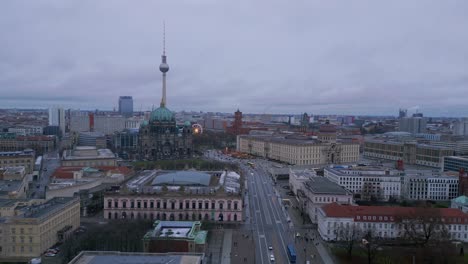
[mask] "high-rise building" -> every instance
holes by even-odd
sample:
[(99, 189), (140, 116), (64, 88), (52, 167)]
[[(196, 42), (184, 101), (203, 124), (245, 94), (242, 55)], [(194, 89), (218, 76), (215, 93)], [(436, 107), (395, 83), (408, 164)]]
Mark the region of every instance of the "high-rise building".
[(60, 130), (60, 131), (63, 135), (65, 132), (66, 123), (65, 122), (65, 112), (63, 108), (57, 107), (51, 107), (53, 108), (49, 108), (49, 125), (58, 126), (59, 126)]
[(453, 134), (455, 135), (464, 136), (468, 135), (468, 119), (466, 118), (463, 119), (454, 123), (453, 128)]
[(427, 122), (426, 118), (417, 116), (419, 117), (412, 116), (414, 117), (408, 117), (402, 118), (400, 119), (399, 128), (400, 131), (408, 132), (413, 134), (424, 133), (426, 132), (426, 128)]
[(119, 99), (119, 113), (123, 116), (127, 117), (131, 117), (133, 114), (133, 100), (132, 96), (120, 96)]

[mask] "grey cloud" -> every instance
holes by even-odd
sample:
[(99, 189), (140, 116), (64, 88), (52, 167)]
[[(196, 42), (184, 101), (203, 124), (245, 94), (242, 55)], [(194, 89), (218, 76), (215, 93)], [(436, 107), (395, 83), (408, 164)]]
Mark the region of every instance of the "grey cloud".
[(161, 78), (158, 68), (162, 46), (162, 19), (167, 21), (167, 55), (171, 69), (168, 74), (168, 106), (174, 110), (234, 111), (238, 106), (245, 112), (298, 113), (395, 114), (398, 108), (419, 105), (420, 110), (429, 115), (468, 115), (464, 100), (468, 95), (468, 53), (466, 27), (468, 19), (464, 11), (468, 8), (467, 1), (376, 1), (366, 0), (349, 2), (337, 1), (314, 2), (306, 1), (285, 2), (273, 1), (267, 4), (255, 1), (240, 1), (230, 2), (209, 0), (172, 2), (140, 1), (76, 1), (42, 0), (33, 2), (20, 0), (0, 2), (0, 107), (44, 107), (59, 103), (67, 107), (111, 109), (115, 106), (119, 95), (133, 95), (136, 108), (148, 109), (160, 102)]

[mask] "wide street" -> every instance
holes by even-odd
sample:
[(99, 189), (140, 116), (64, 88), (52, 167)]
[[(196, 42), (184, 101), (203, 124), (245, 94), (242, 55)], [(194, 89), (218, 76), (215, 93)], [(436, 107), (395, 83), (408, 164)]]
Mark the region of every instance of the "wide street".
[[(271, 256), (273, 254), (275, 263), (290, 263), (288, 258), (287, 249), (288, 244), (293, 244), (297, 255), (297, 259), (296, 263), (306, 263), (307, 260), (311, 263), (334, 263), (325, 248), (318, 242), (319, 251), (317, 250), (316, 243), (319, 239), (313, 241), (295, 237), (298, 233), (303, 237), (305, 233), (309, 233), (309, 237), (317, 236), (315, 230), (310, 229), (310, 226), (306, 228), (302, 227), (302, 221), (296, 216), (290, 215), (289, 210), (295, 210), (291, 208), (286, 209), (283, 204), (281, 195), (267, 170), (272, 164), (268, 161), (259, 159), (251, 160), (254, 165), (248, 165), (249, 160), (240, 160), (221, 155), (212, 154), (208, 157), (220, 160), (238, 163), (246, 178), (246, 213), (244, 229), (252, 230), (255, 242), (256, 263), (272, 263)], [(288, 198), (295, 199), (293, 196)]]
[(39, 173), (39, 177), (37, 183), (36, 181), (35, 186), (34, 185), (35, 190), (32, 194), (32, 198), (45, 198), (45, 189), (49, 182), (52, 174), (60, 165), (60, 161), (59, 156), (57, 151), (52, 151), (52, 152), (44, 154), (43, 156), (43, 160), (42, 169)]

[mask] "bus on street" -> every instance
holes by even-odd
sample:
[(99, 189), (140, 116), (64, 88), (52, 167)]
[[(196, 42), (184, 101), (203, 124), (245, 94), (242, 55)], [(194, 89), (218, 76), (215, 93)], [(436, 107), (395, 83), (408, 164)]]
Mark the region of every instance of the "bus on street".
[(296, 252), (293, 245), (291, 244), (290, 243), (287, 247), (288, 258), (289, 258), (290, 263), (296, 263)]

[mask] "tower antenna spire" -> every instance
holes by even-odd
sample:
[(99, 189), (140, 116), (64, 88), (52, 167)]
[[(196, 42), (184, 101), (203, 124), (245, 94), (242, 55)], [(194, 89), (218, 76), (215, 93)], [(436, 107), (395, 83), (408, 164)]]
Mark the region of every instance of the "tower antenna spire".
[(165, 55), (165, 22), (163, 19), (163, 55)]

